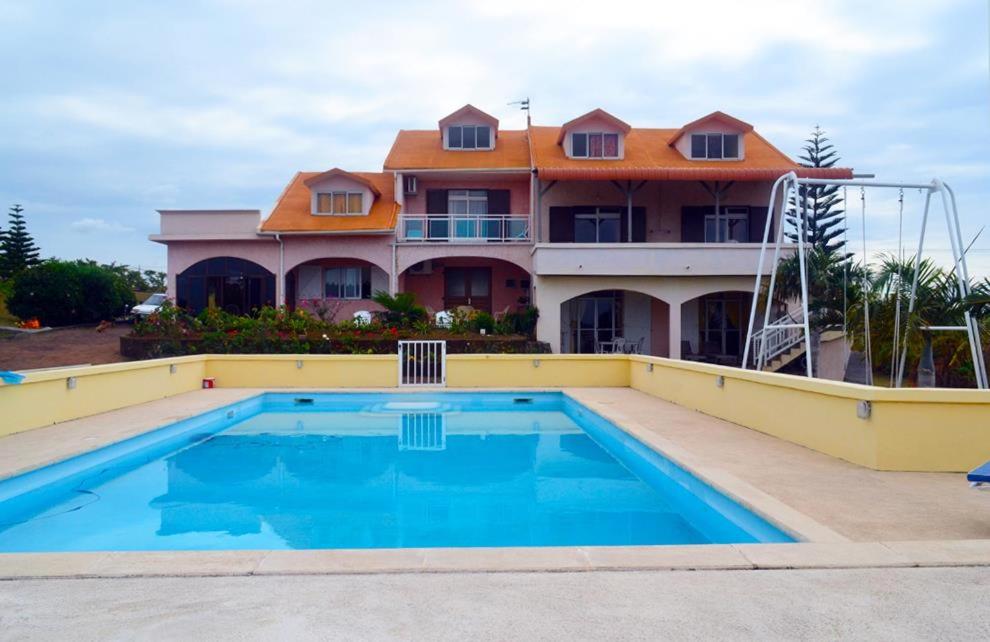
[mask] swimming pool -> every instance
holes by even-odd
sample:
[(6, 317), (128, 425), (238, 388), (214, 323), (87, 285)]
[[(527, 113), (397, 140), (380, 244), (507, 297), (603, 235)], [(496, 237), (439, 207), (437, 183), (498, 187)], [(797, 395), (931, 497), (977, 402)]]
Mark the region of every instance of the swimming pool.
[(366, 548), (690, 544), (794, 541), (792, 537), (562, 393), (265, 393), (88, 453), (0, 482), (0, 552), (51, 551)]

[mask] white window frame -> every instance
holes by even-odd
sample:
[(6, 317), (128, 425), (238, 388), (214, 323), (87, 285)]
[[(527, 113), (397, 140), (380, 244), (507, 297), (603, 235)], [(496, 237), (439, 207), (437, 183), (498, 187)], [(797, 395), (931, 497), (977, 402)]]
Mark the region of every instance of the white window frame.
[[(448, 190), (447, 197), (448, 195), (447, 211), (449, 215), (464, 216), (486, 216), (488, 212), (488, 194), (487, 190), (468, 189), (458, 189), (454, 190)], [(452, 205), (454, 201), (465, 202), (465, 212), (461, 213), (455, 213)], [(471, 204), (484, 202), (484, 213), (471, 213)]]
[[(450, 125), (446, 127), (445, 137), (446, 149), (450, 150), (465, 151), (485, 151), (492, 150), (494, 145), (494, 134), (493, 129), (490, 125), (478, 124), (480, 125), (464, 124), (462, 125)], [(477, 129), (483, 128), (488, 130), (489, 142), (488, 146), (483, 147), (477, 146)], [(456, 146), (451, 143), (450, 131), (455, 128), (461, 130), (461, 144)], [(472, 130), (474, 142), (474, 147), (464, 147), (464, 134), (467, 129)]]
[[(743, 241), (738, 241), (727, 238), (721, 239), (717, 238), (721, 235), (721, 225), (722, 221), (728, 221), (733, 219), (746, 221), (747, 231), (750, 224), (750, 208), (745, 206), (727, 206), (721, 208), (721, 213), (713, 214), (706, 214), (704, 218), (704, 243), (743, 243), (748, 242), (748, 238)], [(709, 239), (708, 234), (708, 222), (712, 220), (715, 224), (715, 240)], [(726, 231), (727, 237), (729, 229), (727, 224)]]
[[(737, 133), (717, 132), (691, 132), (689, 143), (689, 150), (692, 160), (707, 160), (716, 161), (727, 160), (732, 161), (741, 159), (742, 144), (741, 135)], [(708, 136), (721, 136), (722, 140), (722, 156), (717, 158), (711, 158), (708, 154)], [(736, 137), (737, 155), (729, 157), (725, 155), (725, 139), (728, 137)], [(700, 136), (704, 137), (705, 145), (705, 154), (702, 156), (694, 156), (694, 136)]]
[[(314, 214), (325, 216), (359, 216), (364, 214), (364, 193), (360, 191), (344, 190), (332, 190), (317, 193), (315, 203)], [(340, 212), (334, 211), (335, 196), (343, 195), (345, 200), (345, 212)], [(360, 200), (360, 207), (359, 211), (355, 212), (350, 211), (350, 196), (357, 196)], [(320, 201), (322, 196), (328, 196), (330, 200), (330, 211), (320, 211)]]
[[(324, 268), (323, 272), (322, 293), (324, 300), (359, 300), (363, 298), (363, 268), (359, 266), (336, 266), (332, 267)], [(329, 296), (327, 293), (327, 277), (330, 272), (340, 272), (340, 277), (339, 281), (344, 291), (341, 292), (341, 296)], [(343, 294), (346, 291), (349, 275), (356, 273), (356, 296), (347, 296)]]
[[(621, 154), (620, 148), (622, 142), (620, 136), (617, 132), (570, 132), (571, 141), (571, 145), (570, 149), (572, 158), (587, 159), (595, 160), (600, 159), (619, 159)], [(608, 156), (604, 155), (604, 136), (616, 136), (616, 156)], [(590, 140), (591, 136), (602, 136), (602, 156), (592, 156)], [(585, 136), (585, 155), (577, 155), (574, 151), (574, 135)]]
[[(574, 215), (574, 220), (583, 219), (590, 219), (595, 221), (595, 239), (594, 243), (622, 243), (622, 213), (613, 210), (615, 208), (596, 208), (594, 212), (584, 212)], [(618, 221), (619, 227), (618, 241), (601, 241), (600, 236), (601, 226), (600, 224), (602, 219), (613, 219)], [(585, 241), (574, 241), (577, 242), (587, 242)]]

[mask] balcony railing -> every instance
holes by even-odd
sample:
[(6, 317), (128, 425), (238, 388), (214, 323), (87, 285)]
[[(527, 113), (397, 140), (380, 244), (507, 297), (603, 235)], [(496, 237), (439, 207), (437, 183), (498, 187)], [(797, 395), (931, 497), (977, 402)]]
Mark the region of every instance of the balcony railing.
[[(565, 276), (594, 275), (599, 276), (751, 276), (756, 274), (761, 246), (755, 243), (700, 243), (678, 242), (650, 242), (646, 243), (536, 243), (533, 253), (533, 270), (535, 274), (550, 276), (556, 275)], [(763, 274), (767, 274), (772, 267), (772, 252), (764, 255)]]
[(400, 217), (399, 240), (407, 242), (528, 242), (530, 238), (530, 219), (528, 215), (498, 215), (494, 214), (480, 215), (448, 214), (404, 214)]

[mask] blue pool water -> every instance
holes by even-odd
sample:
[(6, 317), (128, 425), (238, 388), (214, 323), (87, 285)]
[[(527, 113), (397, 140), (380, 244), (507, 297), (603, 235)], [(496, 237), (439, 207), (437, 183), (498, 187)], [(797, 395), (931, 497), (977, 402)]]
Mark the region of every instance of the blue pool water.
[(735, 543), (793, 541), (790, 536), (648, 448), (596, 414), (561, 393), (307, 394), (267, 393), (20, 476), (0, 481), (0, 551), (45, 551), (520, 546)]

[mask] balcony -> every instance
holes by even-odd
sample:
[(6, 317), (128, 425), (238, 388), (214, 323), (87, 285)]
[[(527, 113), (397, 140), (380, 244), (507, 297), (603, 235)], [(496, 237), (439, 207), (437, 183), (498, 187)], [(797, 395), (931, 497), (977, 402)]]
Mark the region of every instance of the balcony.
[(422, 243), (525, 243), (530, 242), (530, 215), (505, 215), (497, 214), (477, 215), (455, 214), (402, 214), (399, 223), (398, 238), (399, 242)]
[[(758, 243), (559, 243), (547, 244), (536, 244), (533, 255), (534, 273), (540, 275), (578, 276), (583, 275), (609, 276), (755, 276), (761, 247)], [(764, 260), (763, 273), (767, 273), (772, 263), (773, 253), (769, 250)]]

